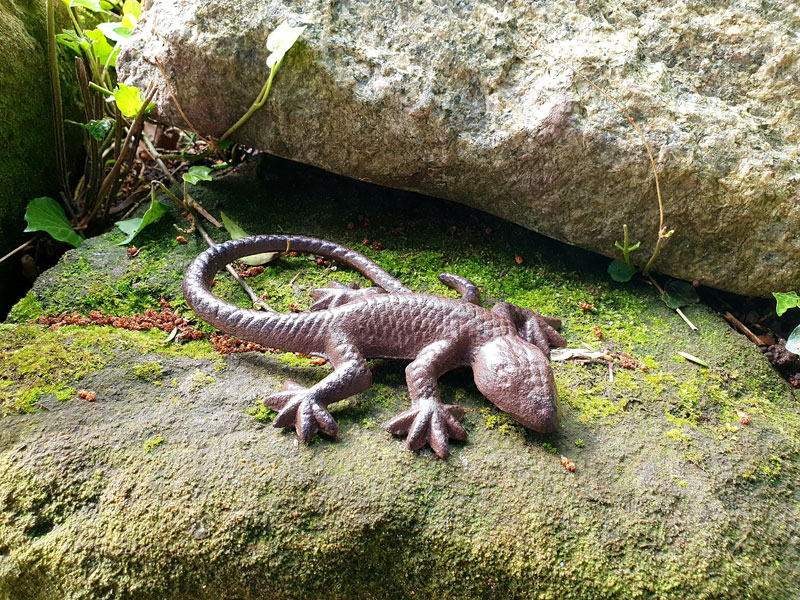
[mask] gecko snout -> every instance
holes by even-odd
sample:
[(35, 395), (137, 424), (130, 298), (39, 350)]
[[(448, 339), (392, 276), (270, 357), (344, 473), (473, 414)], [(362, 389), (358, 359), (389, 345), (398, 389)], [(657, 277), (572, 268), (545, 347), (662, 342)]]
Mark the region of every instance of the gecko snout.
[(504, 336), (493, 340), (482, 346), (476, 354), (472, 365), (477, 388), (500, 409), (528, 428), (541, 433), (552, 433), (560, 426), (561, 412), (555, 382), (549, 361), (537, 347), (516, 336)]

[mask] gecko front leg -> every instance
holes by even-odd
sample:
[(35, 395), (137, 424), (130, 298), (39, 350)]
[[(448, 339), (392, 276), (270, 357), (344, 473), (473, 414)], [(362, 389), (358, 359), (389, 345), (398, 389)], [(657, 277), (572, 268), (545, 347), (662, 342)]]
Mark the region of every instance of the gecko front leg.
[(319, 431), (331, 436), (336, 436), (338, 432), (338, 425), (327, 409), (328, 405), (370, 388), (372, 376), (365, 360), (355, 345), (346, 340), (331, 344), (326, 353), (335, 371), (310, 388), (305, 388), (293, 382), (285, 382), (283, 391), (272, 395), (265, 400), (266, 405), (279, 412), (273, 422), (273, 427), (289, 427), (294, 425), (297, 434), (306, 444)]
[(440, 341), (432, 344), (423, 349), (414, 361), (410, 363), (406, 369), (407, 383), (413, 407), (387, 422), (386, 429), (394, 435), (407, 435), (406, 446), (412, 450), (417, 450), (428, 444), (440, 458), (446, 458), (449, 454), (449, 439), (465, 440), (468, 435), (459, 422), (463, 417), (465, 409), (455, 405), (445, 405), (441, 403), (437, 382), (439, 376), (456, 366), (454, 359), (458, 350), (455, 341)]

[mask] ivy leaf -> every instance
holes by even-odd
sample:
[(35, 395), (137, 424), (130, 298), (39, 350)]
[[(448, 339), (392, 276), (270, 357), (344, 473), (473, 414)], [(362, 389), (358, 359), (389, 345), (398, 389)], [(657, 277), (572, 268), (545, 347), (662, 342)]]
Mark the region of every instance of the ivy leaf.
[(608, 272), (612, 279), (618, 282), (629, 282), (633, 276), (637, 271), (625, 262), (617, 259), (615, 259), (608, 265)]
[(795, 354), (800, 355), (800, 326), (797, 326), (792, 332), (786, 342), (786, 350)]
[(131, 34), (131, 29), (125, 27), (123, 23), (119, 22), (106, 22), (98, 24), (97, 28), (103, 33), (105, 37), (114, 42), (117, 43), (123, 42), (129, 38)]
[(161, 218), (169, 210), (168, 206), (155, 200), (154, 189), (151, 193), (151, 205), (141, 218), (134, 218), (116, 222), (115, 225), (129, 236), (117, 245), (125, 245), (132, 241), (144, 228)]
[(112, 46), (108, 41), (105, 34), (99, 28), (85, 32), (86, 37), (91, 41), (92, 50), (102, 65), (116, 66), (116, 58), (119, 53), (119, 47)]
[[(233, 240), (248, 237), (250, 235), (236, 223), (230, 219), (221, 211), (221, 218), (224, 226)], [(277, 252), (268, 252), (249, 256), (239, 259), (251, 266), (258, 266), (272, 261), (280, 254)]]
[(72, 50), (76, 54), (80, 54), (80, 45), (82, 41), (80, 37), (72, 30), (65, 30), (64, 32), (56, 35), (56, 42)]
[(24, 232), (43, 231), (49, 234), (54, 239), (68, 243), (78, 248), (84, 240), (71, 226), (61, 206), (53, 199), (49, 197), (37, 197), (28, 204), (25, 215), (28, 225)]
[(192, 166), (183, 177), (184, 181), (196, 186), (199, 181), (211, 181), (212, 179), (210, 174), (211, 168), (204, 166)]
[(670, 308), (677, 309), (687, 305), (699, 302), (699, 297), (694, 287), (689, 283), (681, 280), (671, 279), (666, 283), (664, 293), (661, 298)]
[(104, 10), (101, 5), (99, 0), (63, 0), (66, 5), (70, 7), (81, 7), (89, 10), (93, 12), (101, 12)]
[(267, 49), (271, 53), (268, 57), (266, 63), (271, 70), (275, 64), (280, 62), (286, 53), (294, 44), (306, 28), (305, 26), (297, 27), (291, 27), (286, 20), (284, 21), (268, 36), (266, 45)]
[(773, 293), (773, 295), (776, 299), (776, 312), (778, 316), (782, 316), (789, 309), (800, 306), (800, 296), (795, 292), (789, 292), (787, 293)]
[(111, 130), (114, 124), (114, 120), (110, 118), (105, 118), (100, 120), (92, 120), (87, 123), (82, 125), (85, 130), (96, 140), (103, 140)]
[[(144, 99), (141, 91), (137, 88), (120, 83), (113, 93), (117, 106), (122, 114), (127, 117), (131, 118), (136, 116), (144, 103)], [(146, 112), (151, 110), (155, 105), (151, 102), (146, 109)]]
[(130, 16), (134, 19), (134, 23), (139, 21), (141, 14), (141, 3), (136, 0), (125, 0), (123, 7), (123, 15)]

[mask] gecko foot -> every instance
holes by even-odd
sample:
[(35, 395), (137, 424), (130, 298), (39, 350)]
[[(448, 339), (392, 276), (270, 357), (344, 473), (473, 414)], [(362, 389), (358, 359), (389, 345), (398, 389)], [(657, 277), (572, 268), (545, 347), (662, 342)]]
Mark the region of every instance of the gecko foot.
[(294, 426), (298, 437), (308, 443), (314, 435), (320, 431), (334, 438), (338, 432), (338, 425), (326, 408), (315, 399), (310, 390), (291, 381), (285, 381), (282, 391), (270, 396), (265, 400), (265, 404), (274, 410), (279, 411), (272, 423), (274, 427), (284, 428)]
[(440, 458), (446, 458), (449, 454), (449, 439), (466, 440), (467, 433), (459, 422), (463, 418), (464, 409), (456, 405), (444, 405), (437, 401), (421, 401), (417, 406), (404, 412), (390, 420), (386, 425), (386, 430), (393, 435), (407, 435), (406, 444), (409, 449), (417, 450), (428, 444)]

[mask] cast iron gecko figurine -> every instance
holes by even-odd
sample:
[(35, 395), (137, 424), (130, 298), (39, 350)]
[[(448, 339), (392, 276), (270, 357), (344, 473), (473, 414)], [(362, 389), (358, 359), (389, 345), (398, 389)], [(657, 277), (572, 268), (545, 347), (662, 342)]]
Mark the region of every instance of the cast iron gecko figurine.
[[(477, 389), (500, 409), (528, 428), (545, 434), (558, 429), (560, 410), (552, 371), (549, 362), (550, 346), (566, 346), (564, 338), (557, 331), (561, 321), (503, 301), (490, 310), (480, 307), (480, 293), (473, 282), (452, 274), (439, 275), (442, 282), (462, 295), (461, 300), (413, 293), (368, 258), (337, 244), (313, 238), (289, 235), (265, 235), (229, 241), (203, 252), (189, 267), (183, 282), (184, 296), (199, 318), (240, 339), (293, 352), (327, 356), (335, 371), (308, 389), (290, 382), (264, 402), (279, 413), (272, 424), (276, 427), (295, 427), (298, 436), (307, 443), (318, 431), (336, 437), (339, 428), (326, 406), (368, 389), (373, 381), (366, 358), (386, 358), (411, 360), (405, 371), (412, 407), (389, 421), (385, 428), (394, 435), (407, 435), (407, 446), (414, 451), (428, 444), (440, 458), (449, 456), (449, 439), (465, 440), (468, 435), (460, 423), (464, 409), (441, 403), (436, 379), (446, 372), (459, 367), (472, 367)], [(284, 252), (290, 250), (324, 256), (357, 270), (378, 286), (359, 289), (331, 281), (328, 288), (313, 290), (311, 312), (286, 314), (245, 309), (221, 300), (209, 291), (214, 275), (227, 264), (241, 257), (266, 252)]]

